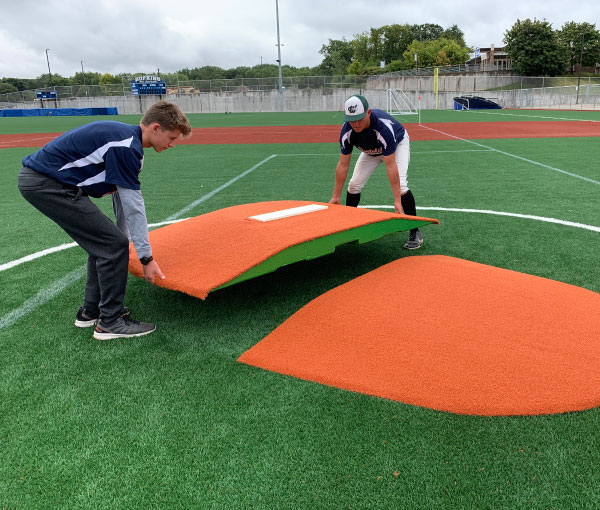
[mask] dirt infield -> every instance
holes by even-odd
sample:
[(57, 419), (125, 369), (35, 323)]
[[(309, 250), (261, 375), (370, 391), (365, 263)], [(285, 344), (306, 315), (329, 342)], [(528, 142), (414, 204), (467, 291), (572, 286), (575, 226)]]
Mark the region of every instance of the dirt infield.
[[(483, 139), (522, 138), (600, 137), (600, 123), (572, 121), (526, 121), (520, 122), (434, 123), (420, 125), (407, 123), (406, 127), (412, 141), (446, 140), (459, 138), (468, 140)], [(200, 145), (207, 144), (258, 144), (281, 143), (289, 144), (298, 143), (335, 143), (339, 140), (340, 125), (323, 125), (321, 126), (286, 126), (194, 128), (190, 138), (180, 143), (185, 144)], [(0, 148), (40, 147), (61, 133), (39, 133), (37, 134), (24, 134), (0, 135)]]

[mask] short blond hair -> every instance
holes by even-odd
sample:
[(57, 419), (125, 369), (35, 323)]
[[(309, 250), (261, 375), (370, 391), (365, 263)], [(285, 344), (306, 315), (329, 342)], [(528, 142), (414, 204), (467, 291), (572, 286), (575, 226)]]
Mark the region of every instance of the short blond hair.
[(148, 126), (154, 123), (158, 123), (163, 130), (173, 131), (178, 130), (182, 133), (183, 138), (190, 136), (192, 129), (189, 120), (177, 105), (164, 100), (162, 100), (153, 104), (146, 112), (141, 120), (141, 124)]

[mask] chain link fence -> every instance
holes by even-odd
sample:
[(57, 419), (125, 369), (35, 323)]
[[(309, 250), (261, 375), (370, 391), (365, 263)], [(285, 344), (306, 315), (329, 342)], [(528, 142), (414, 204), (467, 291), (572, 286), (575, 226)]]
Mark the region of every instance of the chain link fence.
[[(457, 95), (468, 94), (481, 95), (500, 94), (509, 99), (505, 106), (509, 107), (527, 107), (536, 104), (593, 104), (594, 108), (599, 104), (600, 76), (524, 77), (501, 73), (471, 72), (468, 65), (439, 68), (439, 91)], [(369, 91), (397, 89), (426, 95), (434, 90), (433, 67), (423, 69), (382, 74), (373, 76), (349, 75), (285, 77), (281, 81), (286, 95), (295, 93), (304, 95), (321, 90), (326, 95), (342, 90)], [(167, 96), (182, 98), (199, 99), (207, 94), (224, 96), (248, 93), (269, 94), (279, 90), (279, 81), (277, 77), (167, 81)], [(129, 78), (123, 77), (121, 83), (98, 85), (55, 86), (43, 90), (56, 90), (59, 102), (71, 100), (80, 102), (86, 99), (109, 97), (131, 100), (132, 93)], [(0, 108), (18, 108), (20, 104), (27, 103), (36, 106), (36, 90), (27, 90), (0, 95)]]
[[(167, 81), (167, 95), (176, 94), (198, 94), (208, 92), (220, 92), (270, 91), (279, 89), (279, 82), (278, 77), (257, 78), (217, 79), (205, 80)], [(347, 88), (365, 88), (369, 77), (357, 75), (341, 75), (337, 76), (316, 76), (282, 77), (282, 85), (284, 89), (324, 89)], [(54, 86), (43, 89), (56, 91), (59, 99), (63, 100), (78, 98), (116, 96), (132, 96), (129, 80), (125, 79), (120, 83), (96, 85)], [(0, 102), (11, 103), (19, 103), (30, 102), (36, 100), (35, 89), (4, 94), (0, 94)]]

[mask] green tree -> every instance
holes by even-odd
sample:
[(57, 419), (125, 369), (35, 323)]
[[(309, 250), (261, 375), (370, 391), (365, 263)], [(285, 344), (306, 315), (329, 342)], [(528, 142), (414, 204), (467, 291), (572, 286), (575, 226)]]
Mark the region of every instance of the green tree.
[(352, 75), (361, 75), (365, 73), (365, 67), (360, 61), (356, 60), (355, 60), (348, 66), (345, 74)]
[(452, 26), (444, 30), (440, 37), (446, 39), (454, 41), (461, 47), (467, 48), (464, 38), (464, 34), (457, 25), (452, 25)]
[[(87, 72), (83, 73), (77, 72), (70, 80), (70, 85), (96, 85), (100, 83), (100, 77), (101, 77), (100, 73)], [(120, 83), (120, 78), (118, 78), (118, 79)]]
[(99, 84), (104, 85), (120, 83), (123, 81), (121, 79), (109, 73), (103, 73), (99, 78)]
[(526, 76), (551, 76), (563, 74), (566, 66), (566, 55), (556, 33), (549, 22), (545, 21), (527, 19), (523, 21), (517, 20), (511, 29), (505, 32), (504, 41), (507, 54), (513, 61), (513, 69), (518, 74)]
[[(420, 68), (427, 67), (434, 67), (461, 64), (468, 60), (469, 54), (468, 48), (461, 47), (455, 40), (441, 39), (421, 42), (414, 40), (405, 52), (403, 57), (405, 69), (409, 69), (416, 66)], [(415, 64), (414, 57), (417, 53), (417, 61)]]
[(444, 30), (440, 25), (426, 23), (428, 24), (414, 25), (412, 26), (413, 32), (413, 39), (423, 42), (425, 41), (438, 39), (442, 37)]
[(387, 63), (397, 60), (401, 60), (404, 53), (414, 39), (414, 35), (412, 27), (406, 24), (404, 25), (393, 24), (382, 27), (383, 31), (383, 51), (381, 57)]
[(19, 92), (18, 91), (17, 87), (16, 87), (10, 83), (4, 81), (4, 80), (0, 80), (0, 94), (6, 94), (15, 92)]
[[(566, 55), (570, 71), (574, 73), (581, 57), (583, 66), (593, 66), (596, 62), (600, 62), (600, 32), (595, 28), (595, 24), (585, 23), (577, 23), (572, 21), (564, 24), (558, 32), (558, 39)], [(582, 36), (583, 38), (583, 53), (582, 50)]]
[(353, 55), (353, 46), (344, 38), (341, 40), (335, 40), (329, 39), (328, 44), (324, 44), (319, 52), (323, 57), (322, 63), (318, 66), (322, 74), (330, 75), (339, 74), (344, 74), (346, 69), (352, 61)]
[(187, 75), (190, 80), (202, 80), (221, 79), (225, 78), (225, 71), (221, 68), (214, 66), (203, 66), (203, 67), (191, 69), (182, 69), (180, 72)]

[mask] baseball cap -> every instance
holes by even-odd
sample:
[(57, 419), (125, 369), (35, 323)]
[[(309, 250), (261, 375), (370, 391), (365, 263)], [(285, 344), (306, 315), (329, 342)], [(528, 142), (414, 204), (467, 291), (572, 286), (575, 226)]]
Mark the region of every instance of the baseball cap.
[(346, 100), (344, 108), (344, 121), (350, 122), (351, 121), (357, 121), (365, 117), (369, 106), (366, 98), (361, 95), (354, 95)]

